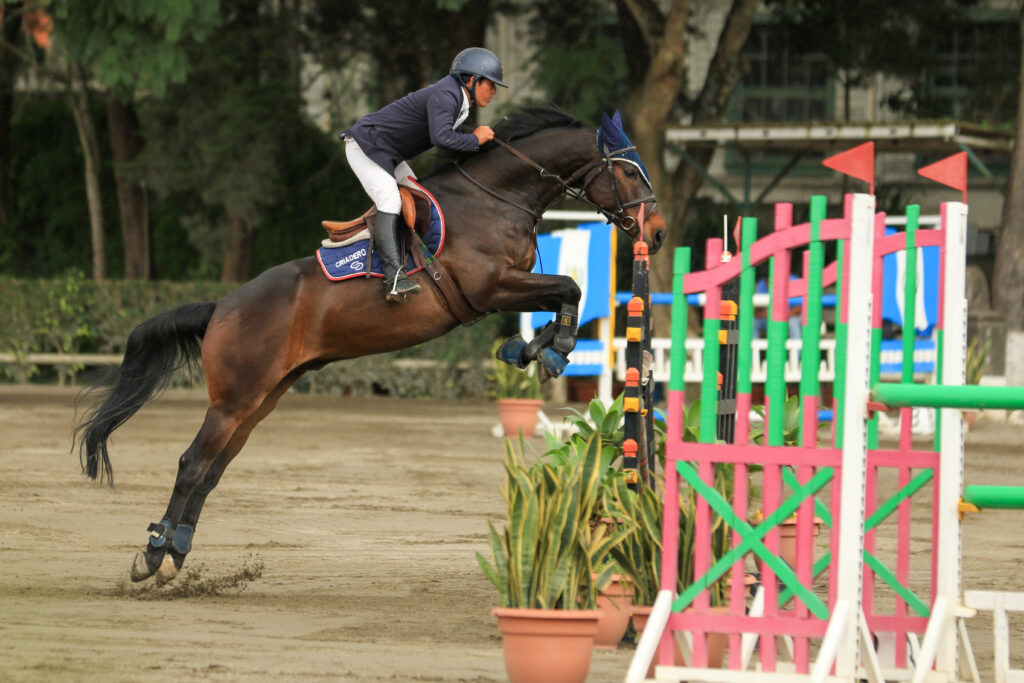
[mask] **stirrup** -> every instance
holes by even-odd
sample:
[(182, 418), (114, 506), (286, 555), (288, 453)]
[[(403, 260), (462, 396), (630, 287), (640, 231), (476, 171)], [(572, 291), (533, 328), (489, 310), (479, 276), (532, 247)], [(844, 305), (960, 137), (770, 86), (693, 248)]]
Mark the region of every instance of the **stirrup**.
[[(409, 279), (404, 272), (399, 271), (396, 275), (390, 286), (387, 290), (385, 297), (387, 301), (397, 303), (405, 303), (408, 294), (418, 294), (421, 290), (421, 286), (416, 282)], [(384, 286), (388, 287), (386, 281)]]

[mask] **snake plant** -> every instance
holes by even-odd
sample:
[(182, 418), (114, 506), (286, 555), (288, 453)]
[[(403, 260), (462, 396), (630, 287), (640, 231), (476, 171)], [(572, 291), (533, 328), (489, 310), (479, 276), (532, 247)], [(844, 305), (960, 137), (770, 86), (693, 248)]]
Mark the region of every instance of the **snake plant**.
[(609, 583), (614, 568), (606, 562), (610, 552), (633, 531), (629, 519), (613, 526), (594, 523), (601, 491), (600, 457), (602, 448), (600, 434), (595, 434), (589, 440), (572, 444), (576, 457), (568, 458), (557, 465), (543, 461), (527, 466), (522, 455), (510, 441), (506, 441), (505, 480), (502, 490), (507, 509), (507, 523), (500, 532), (489, 522), (490, 561), (478, 552), (477, 560), (485, 575), (497, 589), (502, 607), (557, 609), (595, 609), (598, 590)]

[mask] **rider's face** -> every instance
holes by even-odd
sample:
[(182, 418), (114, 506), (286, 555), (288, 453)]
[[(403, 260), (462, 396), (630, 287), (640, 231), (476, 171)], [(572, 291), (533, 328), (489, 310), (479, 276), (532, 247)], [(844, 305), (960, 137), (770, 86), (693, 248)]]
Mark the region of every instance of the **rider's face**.
[(478, 106), (482, 108), (487, 106), (496, 93), (497, 87), (492, 81), (484, 78), (477, 78), (474, 84), (474, 95)]

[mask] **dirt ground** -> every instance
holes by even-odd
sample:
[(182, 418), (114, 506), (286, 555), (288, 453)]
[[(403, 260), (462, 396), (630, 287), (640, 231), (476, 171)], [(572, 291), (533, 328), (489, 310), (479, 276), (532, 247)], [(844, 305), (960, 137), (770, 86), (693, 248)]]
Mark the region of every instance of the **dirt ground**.
[[(323, 397), (290, 394), (256, 431), (207, 504), (185, 572), (171, 588), (138, 587), (126, 581), (131, 558), (146, 539), (146, 525), (160, 518), (169, 495), (179, 455), (199, 427), (205, 406), (203, 392), (174, 391), (147, 406), (115, 434), (112, 457), (117, 487), (114, 491), (84, 480), (68, 447), (76, 392), (72, 388), (0, 386), (0, 681), (182, 680), (505, 681), (500, 637), (490, 611), (496, 596), (476, 565), (474, 551), (485, 552), (486, 519), (501, 519), (502, 444), (490, 434), (497, 413), (490, 403)], [(1022, 590), (1019, 569), (1024, 559), (1024, 513), (992, 512), (964, 523), (964, 587)], [(968, 438), (966, 471), (968, 483), (1024, 483), (1019, 427), (980, 422)], [(590, 681), (621, 681), (633, 651), (624, 645), (614, 652), (595, 651)], [(991, 680), (991, 617), (985, 613), (968, 623), (985, 680)], [(1010, 622), (1020, 649), (1021, 620)]]

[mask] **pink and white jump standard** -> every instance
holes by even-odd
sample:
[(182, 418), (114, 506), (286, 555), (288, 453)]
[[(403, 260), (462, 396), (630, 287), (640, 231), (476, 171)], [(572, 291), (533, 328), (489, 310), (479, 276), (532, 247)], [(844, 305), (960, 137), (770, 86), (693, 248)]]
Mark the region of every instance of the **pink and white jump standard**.
[[(943, 203), (938, 230), (916, 230), (917, 207), (909, 207), (907, 231), (887, 238), (872, 195), (847, 195), (840, 218), (827, 218), (825, 197), (812, 197), (809, 222), (793, 225), (791, 204), (776, 206), (774, 231), (758, 241), (755, 219), (744, 219), (740, 254), (721, 264), (722, 240), (709, 240), (704, 271), (690, 272), (689, 249), (677, 250), (674, 282), (672, 379), (669, 385), (662, 588), (625, 680), (643, 681), (649, 664), (656, 660), (656, 680), (717, 681), (943, 681), (978, 680), (962, 620), (969, 613), (960, 592), (960, 528), (958, 514), (962, 484), (962, 425), (959, 410), (942, 409), (934, 450), (915, 450), (911, 440), (910, 410), (905, 408), (897, 448), (878, 448), (870, 411), (871, 388), (877, 383), (881, 316), (871, 306), (880, 289), (882, 256), (904, 250), (912, 260), (920, 247), (940, 248), (940, 383), (963, 386), (966, 306), (964, 295), (966, 204)], [(736, 443), (715, 443), (716, 393), (717, 353), (704, 352), (699, 443), (683, 441), (686, 294), (704, 292), (703, 331), (705, 350), (719, 345), (721, 291), (726, 282), (740, 278)], [(750, 415), (754, 398), (750, 380), (755, 270), (759, 265), (771, 274), (763, 433), (754, 440)], [(837, 363), (832, 403), (835, 416), (831, 435), (819, 439), (817, 416), (822, 399), (818, 380), (823, 288), (834, 282), (840, 300), (834, 324)], [(785, 425), (787, 388), (783, 377), (790, 297), (802, 296), (802, 350), (798, 429)], [(680, 487), (691, 487), (697, 495), (694, 575), (676, 592)], [(707, 668), (707, 633), (730, 634), (727, 669)], [(796, 515), (796, 559), (793, 567), (780, 557), (780, 524)], [(761, 562), (760, 590), (751, 606), (743, 595), (750, 554)], [(712, 530), (724, 522), (732, 531), (732, 548), (714, 558), (711, 545)], [(728, 580), (729, 614), (711, 613), (711, 587)], [(913, 514), (933, 520), (926, 550), (910, 536)], [(673, 638), (679, 636), (689, 666), (673, 666)], [(913, 353), (904, 353), (904, 381), (913, 381)], [(731, 490), (715, 489), (716, 473), (731, 476)], [(790, 267), (799, 258), (803, 264), (802, 278), (790, 279)], [(817, 526), (825, 527), (827, 543), (815, 545)], [(913, 302), (915, 283), (907, 277), (908, 301)]]

